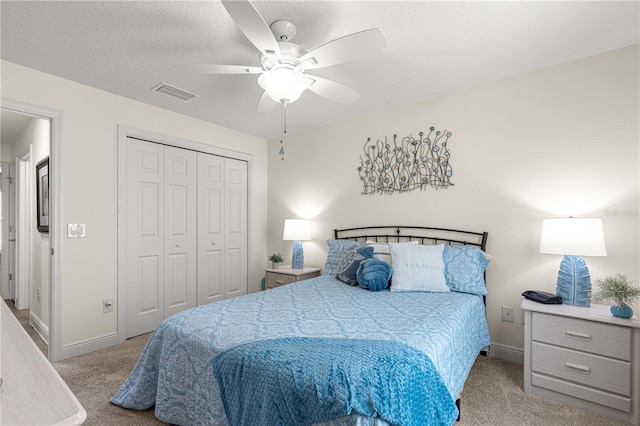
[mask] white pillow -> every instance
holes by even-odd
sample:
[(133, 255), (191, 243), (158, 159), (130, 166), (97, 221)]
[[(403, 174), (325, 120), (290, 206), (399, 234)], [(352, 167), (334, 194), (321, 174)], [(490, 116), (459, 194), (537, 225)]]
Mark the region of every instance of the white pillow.
[[(390, 252), (389, 243), (381, 243), (367, 240), (366, 245), (374, 247), (374, 251), (373, 256), (376, 259), (381, 260), (387, 263), (392, 267), (392, 260)], [(417, 245), (419, 241), (407, 241), (409, 242), (393, 243), (394, 244), (408, 244)]]
[(445, 268), (443, 257), (443, 252), (444, 246), (440, 245), (424, 245), (402, 244), (390, 243), (390, 252), (393, 263), (393, 270), (390, 291), (412, 291), (435, 292), (451, 292), (447, 285), (444, 272)]

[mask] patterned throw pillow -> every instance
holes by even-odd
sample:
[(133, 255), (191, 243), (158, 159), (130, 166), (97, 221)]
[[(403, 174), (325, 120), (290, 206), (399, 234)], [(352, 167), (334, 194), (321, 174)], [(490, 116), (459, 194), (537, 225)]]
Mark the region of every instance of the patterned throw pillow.
[(335, 276), (338, 265), (347, 251), (364, 246), (363, 243), (352, 240), (327, 240), (329, 250), (322, 274), (323, 275), (328, 275)]
[(348, 251), (339, 264), (336, 271), (336, 278), (350, 285), (358, 285), (357, 276), (357, 271), (360, 264), (363, 260), (373, 258), (373, 247), (365, 246)]
[(489, 262), (490, 256), (476, 246), (444, 245), (443, 257), (445, 266), (445, 276), (448, 287), (453, 291), (469, 293), (481, 295), (486, 295), (487, 291), (484, 276), (485, 270)]

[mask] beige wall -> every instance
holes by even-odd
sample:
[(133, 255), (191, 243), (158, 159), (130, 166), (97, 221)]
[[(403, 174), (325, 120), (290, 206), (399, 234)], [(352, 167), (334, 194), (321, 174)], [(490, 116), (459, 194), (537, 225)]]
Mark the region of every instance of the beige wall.
[[(37, 175), (34, 174), (33, 189), (33, 201), (32, 252), (32, 281), (31, 310), (45, 326), (49, 327), (49, 259), (48, 252), (50, 248), (49, 233), (40, 233), (37, 229), (37, 185), (36, 183)], [(49, 156), (50, 132), (50, 121), (42, 119), (31, 119), (27, 125), (27, 129), (33, 128), (33, 136), (32, 165), (34, 169), (40, 161)]]
[(59, 78), (2, 60), (3, 98), (61, 111), (61, 217), (63, 232), (68, 223), (86, 223), (86, 239), (67, 239), (65, 231), (61, 234), (62, 242), (60, 285), (62, 289), (62, 346), (68, 346), (113, 334), (117, 329), (117, 306), (113, 313), (102, 314), (102, 299), (117, 298), (117, 130), (120, 125), (245, 153), (253, 156), (253, 192), (250, 201), (250, 220), (252, 244), (250, 251), (250, 291), (259, 290), (262, 270), (266, 265), (266, 178), (267, 174), (266, 141), (261, 139)]
[(12, 157), (12, 148), (10, 144), (6, 143), (2, 143), (1, 145), (0, 143), (0, 161), (3, 162), (11, 162), (13, 158)]
[[(280, 251), (287, 259), (291, 254), (291, 243), (282, 241), (283, 219), (299, 217), (312, 219), (314, 240), (304, 243), (306, 265), (323, 266), (326, 254), (326, 239), (332, 238), (332, 229), (368, 225), (415, 225), (445, 227), (489, 232), (488, 251), (493, 257), (488, 268), (488, 317), (492, 341), (515, 348), (523, 347), (523, 331), (519, 307), (523, 290), (536, 289), (555, 292), (555, 284), (561, 256), (538, 254), (542, 218), (573, 215), (603, 217), (608, 256), (586, 258), (593, 279), (621, 271), (639, 283), (639, 83), (638, 45), (620, 50), (371, 115), (360, 119), (284, 138), (285, 162), (278, 155), (280, 139), (269, 141), (269, 187), (268, 253)], [(454, 133), (449, 142), (454, 186), (444, 190), (430, 189), (391, 195), (361, 195), (362, 187), (357, 170), (361, 153), (367, 138), (381, 139), (427, 131), (430, 126)], [(501, 322), (501, 305), (517, 307), (515, 323)]]
[[(49, 259), (47, 255), (49, 248), (49, 234), (37, 231), (36, 182), (34, 172), (32, 206), (32, 254), (31, 307), (31, 314), (36, 316), (44, 326), (49, 327)], [(20, 136), (20, 142), (14, 146), (17, 154), (28, 147), (28, 143), (32, 145), (32, 156), (31, 163), (34, 170), (39, 161), (49, 156), (50, 125), (48, 120), (34, 118), (28, 121)]]
[[(31, 237), (32, 242), (31, 259), (31, 316), (35, 316), (45, 327), (49, 327), (49, 294), (48, 273), (49, 269), (48, 258), (46, 254), (49, 248), (49, 234), (42, 234), (37, 230), (36, 209), (36, 181), (32, 180), (32, 221)], [(49, 121), (44, 119), (33, 118), (28, 121), (14, 140), (2, 144), (3, 152), (6, 148), (6, 162), (13, 161), (12, 155), (19, 155), (31, 148), (31, 164), (34, 171), (37, 163), (49, 155), (50, 128)]]

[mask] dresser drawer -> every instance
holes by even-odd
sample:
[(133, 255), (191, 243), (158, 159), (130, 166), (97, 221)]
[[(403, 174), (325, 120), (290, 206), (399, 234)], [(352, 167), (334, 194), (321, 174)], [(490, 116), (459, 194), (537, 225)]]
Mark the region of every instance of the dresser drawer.
[(619, 410), (630, 414), (632, 405), (631, 398), (613, 394), (555, 378), (535, 373), (531, 373), (531, 381), (532, 385), (547, 389), (584, 400)]
[(266, 275), (266, 288), (272, 288), (287, 284), (296, 282), (296, 276), (287, 274), (283, 274), (270, 272)]
[(531, 371), (542, 373), (561, 378), (625, 396), (631, 396), (631, 364), (627, 362), (536, 342), (532, 342), (531, 349)]
[(631, 360), (631, 329), (629, 328), (566, 317), (535, 312), (532, 318), (532, 340), (561, 346), (627, 361)]

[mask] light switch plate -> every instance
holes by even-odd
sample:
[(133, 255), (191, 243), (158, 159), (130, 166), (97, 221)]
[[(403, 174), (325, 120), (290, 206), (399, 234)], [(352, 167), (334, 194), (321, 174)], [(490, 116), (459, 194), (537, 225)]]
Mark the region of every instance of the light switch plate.
[(68, 224), (68, 238), (84, 238), (86, 235), (86, 224)]

